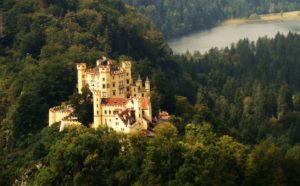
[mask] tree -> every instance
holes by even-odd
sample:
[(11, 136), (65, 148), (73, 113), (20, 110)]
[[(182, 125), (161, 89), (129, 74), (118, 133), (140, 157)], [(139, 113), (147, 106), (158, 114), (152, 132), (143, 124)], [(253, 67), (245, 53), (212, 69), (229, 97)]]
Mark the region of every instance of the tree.
[(278, 113), (277, 115), (279, 119), (284, 116), (287, 112), (292, 111), (293, 107), (293, 101), (291, 92), (288, 86), (286, 85), (285, 85), (281, 87), (279, 91), (278, 99), (277, 103), (278, 105), (277, 107)]
[(88, 87), (83, 87), (82, 90), (82, 94), (77, 93), (77, 92), (73, 94), (70, 98), (70, 103), (73, 108), (74, 108), (74, 112), (75, 116), (77, 116), (79, 121), (84, 125), (87, 126), (93, 121), (93, 108), (92, 93), (89, 89)]
[(32, 92), (23, 92), (21, 96), (18, 99), (17, 103), (16, 108), (12, 116), (13, 128), (13, 133), (15, 138), (17, 139), (21, 137), (25, 137), (30, 133), (34, 133), (40, 129), (46, 126), (47, 126), (45, 119), (47, 115), (47, 110), (48, 107), (43, 98), (39, 97), (36, 93)]
[(171, 123), (165, 122), (158, 125), (155, 129), (155, 134), (156, 134), (154, 138), (149, 140), (149, 144), (146, 150), (146, 155), (143, 162), (142, 173), (140, 179), (140, 184), (146, 185), (159, 184), (166, 183), (175, 177), (175, 173), (178, 166), (181, 162), (181, 151), (180, 147), (177, 143), (178, 138), (177, 134), (177, 130)]
[[(247, 160), (246, 179), (246, 184), (249, 185), (273, 185), (275, 180), (279, 179), (284, 175), (276, 175), (277, 171), (281, 171), (280, 163), (280, 159), (281, 159), (278, 147), (272, 142), (272, 139), (267, 139), (269, 140), (264, 141), (257, 145), (255, 147), (249, 155)], [(275, 178), (277, 177), (275, 176), (281, 176), (279, 177)]]

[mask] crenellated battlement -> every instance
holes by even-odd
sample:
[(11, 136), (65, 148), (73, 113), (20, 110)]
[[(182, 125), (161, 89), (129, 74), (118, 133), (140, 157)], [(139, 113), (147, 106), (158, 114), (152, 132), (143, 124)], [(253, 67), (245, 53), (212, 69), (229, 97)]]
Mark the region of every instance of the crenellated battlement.
[(79, 63), (76, 65), (78, 71), (79, 70), (86, 70), (87, 68), (87, 67), (86, 63)]
[(56, 106), (51, 108), (50, 107), (49, 112), (58, 113), (68, 113), (73, 112), (73, 108), (70, 106)]
[(94, 96), (101, 97), (101, 91), (99, 90), (94, 90), (93, 93)]

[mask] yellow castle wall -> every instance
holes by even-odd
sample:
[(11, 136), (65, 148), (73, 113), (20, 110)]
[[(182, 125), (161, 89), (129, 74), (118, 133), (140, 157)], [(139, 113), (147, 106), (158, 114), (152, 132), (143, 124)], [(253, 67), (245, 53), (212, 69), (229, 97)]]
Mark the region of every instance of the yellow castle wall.
[(49, 111), (49, 126), (51, 126), (55, 123), (59, 122), (65, 117), (71, 114), (71, 112), (59, 112), (59, 111), (57, 112)]

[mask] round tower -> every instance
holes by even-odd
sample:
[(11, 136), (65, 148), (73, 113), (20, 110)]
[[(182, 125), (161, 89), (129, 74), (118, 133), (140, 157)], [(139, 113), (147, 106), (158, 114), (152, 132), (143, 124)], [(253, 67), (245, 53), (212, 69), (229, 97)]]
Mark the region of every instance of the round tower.
[(134, 97), (133, 102), (135, 113), (135, 115), (136, 121), (141, 122), (142, 118), (142, 107), (141, 98), (135, 98)]
[(137, 83), (136, 81), (137, 92), (141, 92), (142, 90), (142, 81), (140, 75), (138, 77)]
[(150, 81), (148, 77), (147, 77), (145, 82), (145, 86), (146, 96), (149, 97), (150, 97), (150, 90), (151, 92), (150, 87)]
[(80, 94), (82, 93), (82, 89), (85, 84), (86, 76), (85, 72), (86, 72), (87, 67), (85, 63), (79, 63), (81, 64), (77, 64), (77, 72), (78, 78), (77, 76), (78, 84), (78, 93)]
[(49, 111), (49, 126), (53, 125), (56, 121), (56, 116), (55, 112), (53, 108), (50, 108)]
[(102, 126), (102, 116), (101, 99), (102, 99), (101, 95), (101, 91), (97, 90), (94, 90), (93, 93), (93, 104), (94, 120), (94, 128), (98, 128), (101, 124)]

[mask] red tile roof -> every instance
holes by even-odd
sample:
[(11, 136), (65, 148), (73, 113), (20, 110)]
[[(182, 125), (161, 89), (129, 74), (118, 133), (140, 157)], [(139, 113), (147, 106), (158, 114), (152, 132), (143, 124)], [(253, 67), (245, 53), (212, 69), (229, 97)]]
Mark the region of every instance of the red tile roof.
[(125, 106), (130, 100), (131, 99), (125, 98), (103, 98), (101, 104), (102, 104), (110, 106)]
[(86, 73), (89, 74), (99, 74), (99, 72), (98, 68), (93, 68), (95, 69), (90, 69), (86, 70)]
[(142, 99), (141, 97), (142, 106), (142, 110), (148, 110), (149, 108), (149, 100), (147, 98), (143, 97)]

